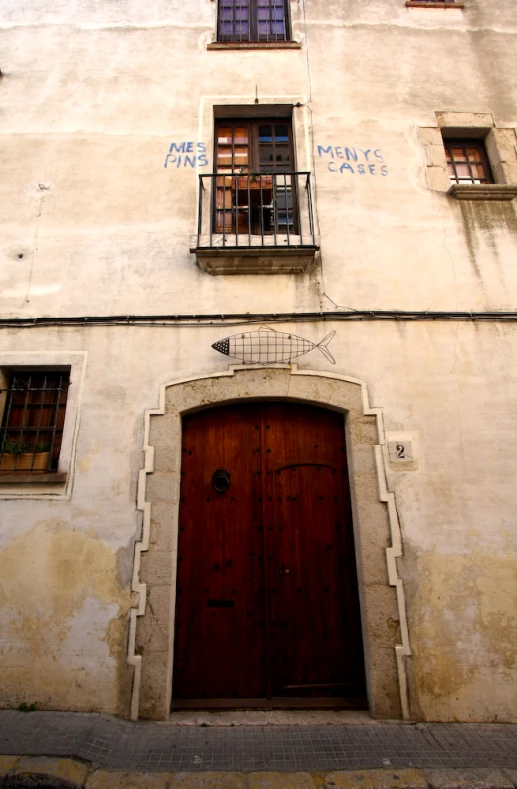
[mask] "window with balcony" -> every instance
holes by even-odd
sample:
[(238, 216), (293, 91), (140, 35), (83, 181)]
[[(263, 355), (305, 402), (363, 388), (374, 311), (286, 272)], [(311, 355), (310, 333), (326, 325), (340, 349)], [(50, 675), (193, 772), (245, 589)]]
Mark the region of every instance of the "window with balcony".
[(218, 42), (276, 42), (289, 40), (288, 17), (288, 0), (218, 0)]
[(215, 158), (217, 174), (215, 181), (215, 232), (224, 234), (273, 236), (293, 234), (298, 230), (295, 220), (296, 206), (296, 182), (293, 165), (292, 134), (291, 125), (286, 121), (261, 120), (245, 122), (224, 122), (217, 125)]
[[(213, 273), (247, 273), (260, 270), (264, 274), (264, 261), (243, 261), (242, 256), (260, 258), (260, 250), (268, 248), (271, 273), (297, 273), (306, 269), (317, 249), (313, 219), (310, 173), (296, 171), (291, 118), (217, 119), (215, 127), (214, 170), (212, 174), (200, 175), (200, 197), (197, 240), (194, 249), (201, 267)], [(221, 260), (215, 267), (213, 254), (208, 265), (209, 250), (217, 250), (220, 258), (224, 252), (227, 261)], [(284, 257), (291, 255), (291, 261), (271, 262), (273, 248)], [(240, 258), (238, 266), (228, 258)]]
[(70, 375), (68, 370), (39, 370), (17, 368), (12, 370), (3, 370), (2, 378), (6, 385), (0, 391), (0, 406), (3, 412), (0, 433), (0, 473), (5, 474), (33, 475), (57, 472), (62, 440)]

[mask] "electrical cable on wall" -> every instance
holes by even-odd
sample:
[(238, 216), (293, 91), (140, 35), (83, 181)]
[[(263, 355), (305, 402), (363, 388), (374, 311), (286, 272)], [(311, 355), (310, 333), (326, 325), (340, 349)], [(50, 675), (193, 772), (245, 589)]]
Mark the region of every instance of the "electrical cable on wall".
[(38, 318), (0, 318), (0, 328), (33, 328), (55, 326), (93, 327), (113, 325), (177, 327), (191, 328), (244, 326), (267, 323), (299, 323), (321, 321), (383, 321), (406, 322), (436, 321), (489, 322), (517, 322), (517, 312), (478, 312), (370, 310), (346, 311), (329, 311), (294, 313), (260, 313), (256, 314), (244, 313), (223, 314), (159, 315), (95, 316), (44, 317)]

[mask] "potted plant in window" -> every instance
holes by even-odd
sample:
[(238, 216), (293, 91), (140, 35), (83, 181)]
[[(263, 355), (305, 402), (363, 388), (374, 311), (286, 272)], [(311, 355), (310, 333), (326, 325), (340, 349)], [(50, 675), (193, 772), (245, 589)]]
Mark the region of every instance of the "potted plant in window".
[(32, 468), (34, 470), (47, 470), (50, 462), (50, 442), (44, 438), (35, 443)]
[(32, 465), (33, 453), (29, 452), (29, 446), (27, 442), (22, 439), (18, 440), (7, 437), (3, 441), (1, 449), (0, 470), (24, 470), (31, 469)]

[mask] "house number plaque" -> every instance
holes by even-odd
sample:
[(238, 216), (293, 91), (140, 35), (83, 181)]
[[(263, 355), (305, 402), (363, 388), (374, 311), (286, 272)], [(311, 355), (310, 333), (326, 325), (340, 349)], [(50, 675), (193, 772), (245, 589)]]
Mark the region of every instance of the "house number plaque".
[(411, 439), (401, 439), (399, 440), (392, 440), (388, 442), (388, 448), (389, 458), (391, 462), (402, 463), (410, 463), (414, 462), (413, 443)]

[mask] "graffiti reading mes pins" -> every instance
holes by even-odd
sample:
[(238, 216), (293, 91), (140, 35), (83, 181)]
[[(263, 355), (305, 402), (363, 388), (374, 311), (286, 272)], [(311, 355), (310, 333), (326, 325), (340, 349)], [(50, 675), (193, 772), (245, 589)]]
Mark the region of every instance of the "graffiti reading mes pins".
[(372, 149), (370, 148), (364, 149), (356, 147), (336, 146), (326, 146), (317, 145), (317, 151), (320, 158), (328, 158), (327, 165), (327, 169), (331, 172), (344, 174), (345, 173), (364, 175), (372, 175), (389, 176), (387, 166), (384, 162), (384, 157), (380, 148)]
[(328, 334), (317, 344), (306, 339), (290, 333), (278, 332), (270, 327), (263, 325), (256, 331), (233, 335), (223, 339), (213, 344), (211, 347), (223, 354), (238, 359), (244, 363), (267, 364), (278, 362), (288, 362), (297, 357), (303, 355), (316, 348), (334, 365), (335, 361), (327, 346), (337, 332), (332, 331)]
[(183, 141), (178, 143), (174, 142), (170, 145), (168, 154), (165, 159), (164, 168), (172, 167), (181, 168), (187, 168), (204, 167), (208, 165), (208, 160), (206, 154), (206, 145), (202, 142)]

